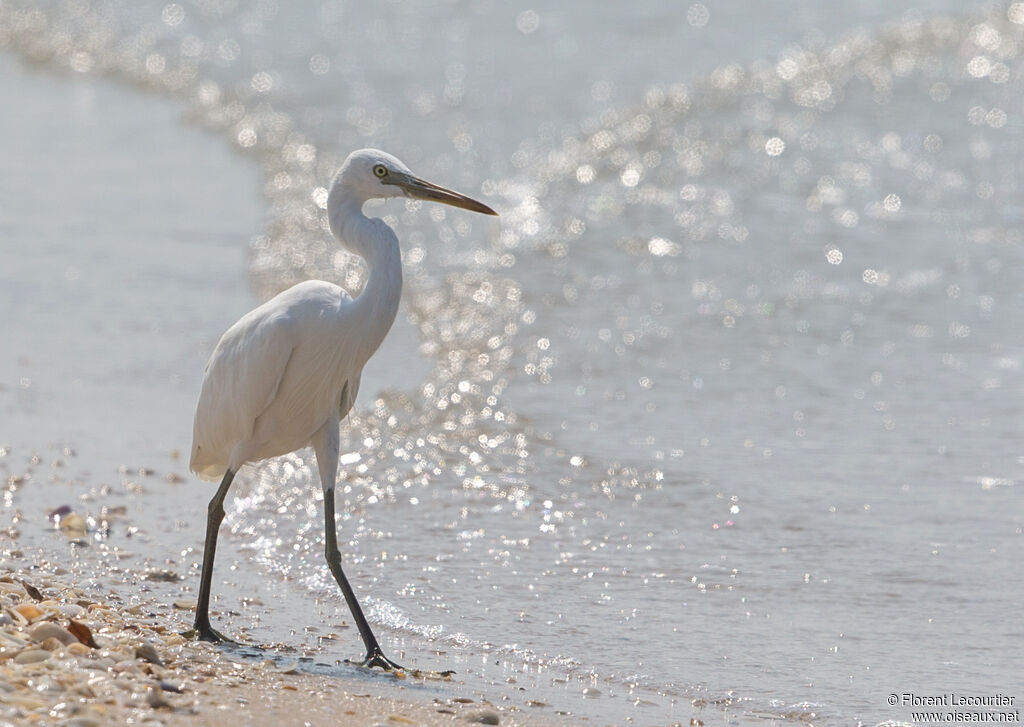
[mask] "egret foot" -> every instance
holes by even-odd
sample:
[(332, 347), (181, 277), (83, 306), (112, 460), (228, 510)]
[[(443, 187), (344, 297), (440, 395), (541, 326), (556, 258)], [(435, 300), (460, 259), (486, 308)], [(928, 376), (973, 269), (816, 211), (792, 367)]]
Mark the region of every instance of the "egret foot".
[(240, 643), (226, 636), (208, 625), (204, 626), (198, 626), (181, 633), (182, 636), (193, 641), (204, 641), (214, 643), (226, 643), (236, 645), (241, 645)]
[(406, 671), (405, 668), (387, 658), (379, 648), (368, 651), (366, 657), (361, 662), (357, 662), (350, 660), (345, 660), (349, 663), (368, 668), (378, 667), (385, 671)]

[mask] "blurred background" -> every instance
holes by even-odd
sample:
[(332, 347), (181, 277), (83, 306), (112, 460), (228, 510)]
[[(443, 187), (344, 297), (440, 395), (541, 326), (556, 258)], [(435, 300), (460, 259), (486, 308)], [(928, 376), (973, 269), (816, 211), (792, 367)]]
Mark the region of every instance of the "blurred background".
[[(502, 213), (496, 221), (408, 201), (369, 205), (402, 239), (406, 278), (402, 311), (387, 343), (367, 367), (356, 408), (343, 430), (343, 484), (338, 493), (343, 559), (386, 648), (423, 667), (456, 669), (458, 689), (525, 708), (619, 722), (670, 723), (709, 709), (734, 721), (909, 722), (910, 710), (886, 704), (889, 693), (1013, 694), (1021, 671), (1022, 442), (1024, 94), (1024, 3), (651, 2), (638, 6), (568, 2), (551, 9), (496, 2), (24, 2), (0, 1), (0, 134), (7, 140), (0, 180), (0, 297), (4, 344), (0, 362), (0, 469), (8, 483), (4, 508), (19, 530), (4, 554), (13, 562), (54, 562), (97, 584), (137, 583), (151, 569), (171, 569), (181, 580), (142, 588), (172, 600), (195, 586), (209, 495), (187, 472), (191, 417), (205, 360), (223, 330), (257, 302), (299, 280), (319, 276), (359, 292), (365, 269), (328, 237), (323, 211), (331, 175), (349, 150), (374, 145), (397, 155), (423, 176), (480, 198)], [(331, 635), (348, 614), (322, 562), (321, 494), (306, 451), (244, 471), (232, 499), (214, 586), (222, 626), (329, 661), (355, 654), (353, 634)], [(47, 526), (46, 511), (69, 501), (92, 518), (91, 548), (71, 548)]]

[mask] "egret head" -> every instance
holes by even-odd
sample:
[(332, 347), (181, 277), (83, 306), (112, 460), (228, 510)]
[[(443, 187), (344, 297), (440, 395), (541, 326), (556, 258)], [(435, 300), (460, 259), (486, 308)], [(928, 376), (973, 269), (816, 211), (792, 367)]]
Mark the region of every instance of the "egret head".
[(332, 190), (332, 197), (336, 190), (350, 195), (361, 203), (373, 198), (389, 198), (402, 196), (447, 204), (483, 214), (498, 215), (491, 208), (466, 196), (416, 177), (406, 165), (394, 156), (375, 149), (362, 149), (350, 153), (335, 178)]

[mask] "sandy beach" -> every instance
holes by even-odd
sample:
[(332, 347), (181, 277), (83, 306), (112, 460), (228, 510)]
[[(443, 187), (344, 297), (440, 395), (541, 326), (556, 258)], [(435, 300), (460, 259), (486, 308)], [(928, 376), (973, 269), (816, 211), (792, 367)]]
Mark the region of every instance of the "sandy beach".
[[(88, 727), (112, 724), (220, 725), (226, 718), (239, 725), (442, 725), (460, 722), (509, 725), (564, 723), (543, 714), (528, 714), (485, 702), (458, 697), (425, 697), (416, 693), (419, 684), (451, 678), (433, 675), (367, 673), (349, 681), (310, 673), (297, 661), (282, 661), (269, 650), (262, 660), (254, 648), (244, 648), (245, 657), (232, 648), (188, 641), (178, 633), (187, 617), (182, 609), (149, 600), (128, 605), (128, 597), (114, 591), (99, 595), (75, 586), (59, 576), (41, 571), (5, 571), (0, 576), (0, 724), (47, 724)], [(408, 682), (408, 699), (381, 696), (374, 684), (381, 682)], [(537, 702), (538, 713), (547, 706)]]

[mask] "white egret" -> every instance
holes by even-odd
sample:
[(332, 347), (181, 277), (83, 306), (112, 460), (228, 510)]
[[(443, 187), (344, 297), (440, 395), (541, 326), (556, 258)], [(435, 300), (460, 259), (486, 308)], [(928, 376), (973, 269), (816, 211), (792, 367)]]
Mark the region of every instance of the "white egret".
[(209, 506), (203, 563), (194, 626), (191, 637), (212, 641), (229, 640), (211, 627), (208, 610), (218, 529), (224, 517), (223, 501), (240, 466), (313, 445), (324, 495), (326, 561), (354, 617), (367, 652), (362, 664), (369, 667), (398, 668), (382, 651), (343, 572), (335, 525), (335, 486), (339, 452), (339, 425), (354, 403), (364, 365), (381, 344), (395, 319), (401, 294), (402, 272), (399, 243), (394, 231), (380, 219), (367, 217), (361, 209), (368, 199), (403, 196), (439, 202), (484, 214), (497, 215), (491, 208), (468, 197), (419, 179), (398, 159), (379, 150), (365, 149), (351, 153), (335, 176), (326, 204), (330, 230), (342, 245), (365, 260), (370, 273), (363, 292), (354, 300), (341, 287), (325, 281), (307, 281), (293, 286), (246, 314), (222, 336), (207, 364), (194, 422), (191, 468), (199, 477), (221, 483)]

